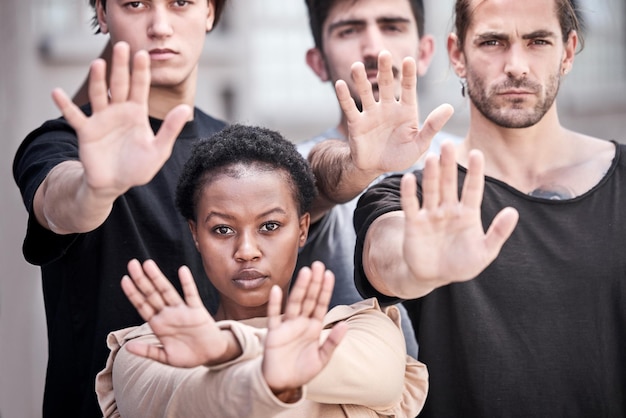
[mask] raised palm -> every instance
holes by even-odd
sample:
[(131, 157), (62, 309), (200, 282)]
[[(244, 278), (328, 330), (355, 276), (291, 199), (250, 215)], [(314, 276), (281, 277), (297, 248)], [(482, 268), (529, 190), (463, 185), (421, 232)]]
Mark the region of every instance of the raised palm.
[(224, 332), (220, 330), (202, 302), (189, 269), (183, 266), (178, 272), (185, 298), (182, 298), (153, 261), (149, 260), (142, 265), (136, 260), (131, 260), (128, 265), (129, 276), (125, 276), (121, 281), (124, 292), (143, 318), (148, 322), (161, 344), (157, 345), (134, 341), (128, 343), (127, 348), (131, 353), (177, 367), (192, 367), (209, 364), (222, 357), (227, 348), (227, 340)]
[(101, 59), (95, 60), (91, 66), (89, 82), (89, 96), (93, 114), (88, 118), (61, 89), (54, 89), (53, 96), (55, 103), (69, 123), (77, 132), (79, 148), (79, 158), (83, 166), (87, 183), (93, 189), (118, 195), (134, 186), (146, 184), (154, 177), (169, 157), (178, 134), (191, 115), (191, 109), (186, 105), (179, 105), (170, 110), (156, 136), (152, 131), (148, 117), (148, 99), (150, 91), (150, 59), (146, 51), (138, 51), (133, 58), (131, 74), (130, 51), (128, 44), (121, 42), (114, 46), (113, 50), (110, 83), (107, 87), (106, 74), (106, 63)]
[(460, 199), (458, 195), (458, 175), (454, 146), (450, 143), (443, 143), (440, 157), (432, 156), (427, 158), (422, 181), (422, 204), (419, 203), (416, 194), (416, 180), (414, 174), (407, 174), (403, 177), (401, 185), (401, 200), (405, 221), (403, 251), (404, 258), (413, 276), (427, 282), (432, 282), (436, 287), (450, 283), (469, 280), (475, 277), (495, 259), (504, 243), (512, 233), (518, 219), (518, 212), (512, 208), (505, 208), (494, 218), (487, 232), (484, 231), (481, 218), (481, 207), (484, 186), (483, 159), (481, 152), (473, 151), (469, 154), (468, 169)]
[(336, 92), (341, 107), (347, 119), (349, 134), (348, 140), (354, 165), (361, 170), (379, 172), (402, 171), (412, 166), (429, 147), (433, 137), (443, 126), (454, 112), (450, 105), (443, 105), (434, 110), (420, 129), (416, 86), (417, 80), (415, 61), (411, 58), (405, 58), (402, 65), (401, 78), (401, 93), (399, 98), (395, 98), (394, 79), (391, 54), (385, 50), (379, 54), (378, 75), (379, 99), (375, 100), (371, 84), (368, 80), (363, 63), (357, 62), (352, 66), (352, 75), (362, 103), (362, 111), (358, 109), (344, 81), (339, 79), (336, 84)]
[(324, 317), (327, 311), (334, 283), (334, 276), (330, 271), (326, 271), (322, 262), (315, 262), (310, 268), (302, 268), (288, 298), (284, 314), (281, 319), (280, 312), (282, 292), (276, 285), (272, 290), (268, 307), (268, 332), (265, 342), (262, 372), (269, 387), (275, 391), (298, 388), (307, 383), (320, 373), (330, 360), (333, 352), (345, 334), (347, 326), (342, 323), (335, 325), (323, 342), (320, 342)]

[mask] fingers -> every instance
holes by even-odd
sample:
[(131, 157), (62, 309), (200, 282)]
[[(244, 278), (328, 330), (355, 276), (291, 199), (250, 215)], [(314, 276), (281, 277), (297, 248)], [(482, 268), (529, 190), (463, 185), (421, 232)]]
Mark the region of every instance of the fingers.
[(453, 144), (450, 142), (444, 142), (441, 147), (440, 164), (440, 194), (441, 204), (445, 205), (449, 207), (453, 207), (457, 205), (459, 201), (458, 190), (458, 173), (455, 150)]
[(362, 62), (356, 62), (352, 65), (351, 70), (352, 78), (363, 108), (364, 109), (368, 108), (372, 106), (376, 103), (373, 93), (372, 85), (368, 79), (365, 67)]
[(348, 86), (344, 80), (338, 80), (335, 84), (335, 89), (338, 102), (349, 123), (357, 120), (360, 115), (360, 111), (356, 106), (356, 104), (350, 93)]
[(271, 287), (268, 304), (268, 329), (270, 330), (275, 329), (279, 327), (281, 323), (280, 312), (281, 314), (282, 296), (282, 291), (279, 286), (275, 285)]
[(415, 60), (409, 57), (408, 57), (403, 60), (402, 64), (401, 93), (400, 99), (403, 104), (414, 106), (417, 106), (417, 70)]
[(191, 107), (187, 105), (181, 104), (169, 111), (155, 137), (155, 146), (161, 150), (165, 158), (168, 158), (172, 150), (177, 137), (187, 121), (191, 119), (192, 113)]
[(335, 279), (334, 274), (326, 269), (323, 263), (317, 261), (312, 264), (311, 268), (304, 267), (299, 271), (296, 282), (290, 292), (285, 311), (285, 319), (292, 319), (300, 316), (321, 319), (327, 313), (334, 286)]
[(381, 51), (378, 57), (378, 70), (377, 79), (379, 91), (379, 100), (382, 102), (393, 102), (396, 100), (395, 93), (395, 79), (393, 71), (392, 55), (387, 51)]
[[(149, 95), (151, 79), (150, 66), (150, 58), (148, 52), (143, 50), (137, 52), (133, 58), (132, 74), (129, 98), (132, 101), (140, 103), (147, 103)], [(128, 75), (128, 68), (126, 72)]]
[(182, 266), (179, 270), (179, 280), (180, 280), (184, 296), (184, 299), (188, 306), (193, 307), (203, 307), (204, 305), (200, 297), (192, 274), (190, 270), (187, 266)]
[(516, 226), (519, 219), (519, 214), (517, 210), (511, 207), (508, 207), (501, 210), (494, 219), (488, 229), (485, 238), (485, 247), (492, 261), (496, 258), (499, 252), (506, 241), (510, 237)]
[(130, 48), (128, 44), (124, 42), (118, 42), (113, 46), (113, 50), (110, 77), (110, 96), (111, 102), (116, 103), (123, 102), (128, 100), (130, 84), (129, 82), (130, 76)]
[(155, 310), (152, 305), (147, 302), (143, 294), (135, 285), (133, 280), (129, 276), (125, 275), (121, 281), (121, 286), (125, 294), (129, 300), (144, 320), (147, 321), (154, 316)]
[(72, 101), (62, 89), (57, 88), (52, 91), (52, 96), (54, 103), (71, 126), (78, 132), (87, 119), (84, 113)]
[(437, 133), (440, 132), (443, 127), (454, 113), (454, 108), (448, 104), (442, 104), (433, 110), (426, 119), (423, 124), (419, 134), (421, 138), (428, 143), (432, 140)]
[(439, 157), (433, 154), (431, 154), (426, 157), (422, 178), (422, 207), (423, 209), (431, 212), (436, 211), (440, 203), (440, 166)]
[(90, 69), (88, 87), (88, 94), (90, 103), (92, 108), (92, 112), (98, 112), (105, 108), (108, 104), (109, 99), (108, 94), (108, 90), (106, 76), (106, 62), (102, 59), (96, 59), (91, 64)]
[(307, 267), (303, 267), (298, 273), (295, 284), (293, 286), (290, 292), (285, 310), (285, 318), (295, 318), (300, 314), (303, 301), (306, 295), (307, 290), (312, 277), (312, 270)]
[[(174, 287), (162, 273), (156, 264), (151, 260), (147, 260), (142, 266), (137, 259), (133, 259), (128, 264), (129, 275), (123, 277), (121, 284), (124, 291), (130, 301), (140, 314), (144, 320), (148, 321), (156, 314), (167, 306), (176, 306), (184, 303), (180, 296)], [(190, 271), (187, 276), (184, 272), (182, 281), (184, 281), (186, 290), (191, 296), (199, 298)]]
[(175, 306), (183, 303), (182, 299), (172, 284), (161, 271), (153, 260), (146, 260), (143, 264), (143, 271), (146, 273), (140, 277), (146, 277), (150, 280), (142, 280), (138, 283), (139, 289), (143, 291), (147, 299), (152, 303), (154, 307), (160, 310), (165, 306)]
[[(334, 273), (329, 270), (325, 270), (325, 267), (321, 262), (319, 263), (324, 271), (321, 285), (317, 302), (314, 309), (312, 313), (312, 317), (316, 318), (322, 321), (328, 310), (334, 287), (335, 279)], [(316, 264), (317, 262), (313, 263)]]
[(417, 189), (416, 178), (413, 173), (407, 173), (402, 176), (400, 187), (401, 199), (401, 206), (407, 222), (412, 223), (416, 220), (419, 209), (419, 202), (417, 196)]
[(137, 341), (130, 341), (125, 344), (126, 349), (131, 353), (135, 355), (147, 358), (166, 364), (168, 363), (167, 359), (167, 355), (164, 349), (158, 346)]
[(344, 322), (340, 322), (335, 324), (324, 342), (319, 349), (319, 357), (322, 364), (326, 365), (329, 361), (333, 353), (340, 343), (348, 330), (348, 325)]
[(463, 190), (461, 200), (464, 206), (479, 208), (482, 202), (484, 187), (484, 158), (482, 153), (476, 150), (473, 150), (469, 152), (468, 161), (467, 174), (464, 181)]
[[(439, 157), (432, 155), (427, 156), (423, 172), (422, 187), (422, 208), (435, 214), (439, 208), (451, 209), (458, 208), (459, 204), (458, 177), (458, 170), (456, 160), (456, 154), (454, 145), (450, 142), (444, 142), (441, 147), (441, 152)], [(482, 189), (477, 190), (477, 180), (475, 177), (471, 179), (471, 192), (475, 194), (480, 191), (479, 202), (482, 198)], [(476, 199), (476, 195), (472, 195), (472, 203)], [(477, 174), (481, 179), (482, 170)]]
[(298, 315), (306, 317), (310, 317), (315, 310), (320, 296), (321, 294), (322, 284), (324, 280), (325, 266), (320, 262), (314, 262), (311, 266), (311, 279), (304, 295), (299, 311)]

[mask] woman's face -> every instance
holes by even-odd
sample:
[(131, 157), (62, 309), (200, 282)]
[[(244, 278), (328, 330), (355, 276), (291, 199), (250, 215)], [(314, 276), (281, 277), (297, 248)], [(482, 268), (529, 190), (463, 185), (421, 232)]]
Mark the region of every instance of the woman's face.
[[(237, 320), (266, 315), (270, 289), (276, 283), (287, 295), (290, 282), (296, 263), (299, 248), (305, 243), (309, 225), (309, 213), (298, 216), (298, 205), (293, 192), (293, 187), (287, 172), (279, 169), (271, 170), (239, 164), (229, 167), (229, 174), (219, 174), (208, 182), (201, 192), (196, 209), (197, 223), (190, 222), (190, 227), (203, 261), (207, 275), (220, 294), (220, 305), (216, 318)], [(234, 167), (236, 175), (231, 175)]]

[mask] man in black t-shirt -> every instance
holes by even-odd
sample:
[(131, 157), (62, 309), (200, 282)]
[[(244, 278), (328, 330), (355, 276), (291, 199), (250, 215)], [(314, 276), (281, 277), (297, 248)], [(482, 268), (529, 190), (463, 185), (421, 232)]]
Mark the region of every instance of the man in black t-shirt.
[[(443, 144), (440, 158), (428, 156), (423, 171), (387, 178), (363, 193), (354, 215), (357, 240), (355, 255), (355, 282), (364, 297), (377, 296), (383, 305), (406, 301), (420, 347), (419, 358), (430, 369), (429, 393), (421, 417), (626, 417), (626, 223), (624, 217), (626, 177), (625, 146), (568, 130), (559, 123), (556, 98), (561, 80), (569, 73), (582, 40), (576, 8), (571, 0), (456, 0), (456, 31), (448, 37), (448, 51), (452, 69), (462, 80), (462, 93), (469, 97), (470, 125), (464, 141), (460, 145)], [(341, 105), (347, 115), (356, 155), (373, 156), (362, 160), (372, 166), (415, 153), (422, 133), (415, 120), (412, 95), (404, 94), (399, 101), (381, 90), (379, 102), (374, 101), (364, 76), (357, 70), (354, 75), (364, 102), (362, 113), (339, 91)], [(350, 187), (350, 173), (359, 169), (344, 165), (336, 188)], [(319, 161), (332, 161), (331, 149)]]
[(202, 297), (210, 310), (215, 307), (215, 297), (210, 288), (186, 223), (177, 213), (174, 203), (174, 193), (180, 170), (190, 154), (194, 141), (219, 131), (225, 124), (194, 108), (198, 63), (207, 34), (219, 19), (226, 0), (204, 0), (196, 2), (174, 2), (163, 0), (125, 3), (114, 1), (99, 0), (94, 3), (99, 31), (109, 35), (112, 46), (109, 84), (104, 60), (95, 60), (90, 69), (89, 92), (90, 104), (78, 109), (61, 89), (53, 91), (53, 98), (64, 117), (46, 123), (28, 135), (18, 150), (14, 161), (13, 172), (29, 214), (28, 227), (22, 251), (28, 262), (41, 266), (49, 345), (43, 417), (101, 417), (94, 390), (95, 375), (104, 367), (107, 354), (106, 335), (113, 330), (140, 324), (142, 320), (124, 296), (119, 284), (130, 258), (155, 259), (179, 289), (176, 270), (186, 263), (197, 279)]

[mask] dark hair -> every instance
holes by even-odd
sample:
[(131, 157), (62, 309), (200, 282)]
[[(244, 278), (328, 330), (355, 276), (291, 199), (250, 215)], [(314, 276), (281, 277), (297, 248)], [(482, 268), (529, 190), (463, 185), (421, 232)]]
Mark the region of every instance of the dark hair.
[[(321, 50), (323, 46), (323, 27), (328, 17), (331, 8), (339, 1), (352, 1), (354, 4), (360, 0), (305, 0), (309, 16), (309, 24), (316, 47)], [(423, 36), (424, 32), (425, 18), (425, 12), (423, 2), (423, 0), (407, 0), (410, 4), (416, 21), (419, 37)]]
[[(584, 45), (584, 39), (583, 35), (584, 23), (582, 13), (578, 6), (578, 0), (556, 0), (556, 7), (562, 33), (563, 41), (566, 43), (570, 33), (575, 30), (578, 34), (580, 44), (579, 51), (583, 49)], [(457, 0), (455, 7), (455, 29), (457, 36), (459, 49), (463, 50), (468, 28), (469, 28), (474, 10), (471, 7), (472, 0)]]
[[(213, 26), (213, 30), (217, 26), (226, 4), (227, 0), (214, 0), (215, 8), (215, 14)], [(98, 25), (98, 19), (95, 13), (92, 19), (92, 25), (95, 29), (95, 33), (101, 33), (100, 29)], [(96, 0), (89, 0), (89, 4), (95, 11), (96, 5)], [(101, 0), (102, 5), (106, 10), (106, 0)]]
[(203, 139), (194, 146), (191, 156), (183, 168), (176, 190), (176, 204), (183, 217), (188, 220), (196, 220), (196, 209), (202, 189), (220, 174), (228, 174), (233, 165), (241, 163), (275, 171), (282, 170), (292, 187), (294, 198), (298, 205), (299, 215), (309, 211), (312, 201), (316, 194), (314, 176), (307, 161), (297, 150), (296, 146), (277, 132), (265, 128), (233, 124), (207, 139)]

